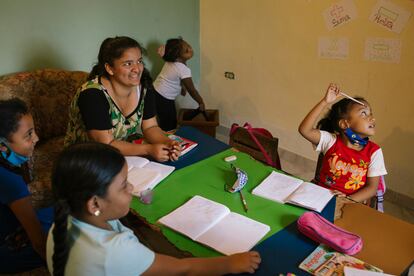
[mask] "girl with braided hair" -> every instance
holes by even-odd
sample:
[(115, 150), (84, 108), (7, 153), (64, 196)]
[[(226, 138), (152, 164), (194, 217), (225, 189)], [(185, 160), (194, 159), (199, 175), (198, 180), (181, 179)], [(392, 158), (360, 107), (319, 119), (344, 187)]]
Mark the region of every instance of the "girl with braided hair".
[(149, 275), (213, 275), (248, 272), (253, 273), (260, 263), (260, 258), (257, 252), (248, 252), (227, 256), (211, 258), (195, 258), (179, 259), (155, 253), (140, 243), (131, 230), (123, 225), (119, 220), (128, 213), (132, 195), (132, 185), (127, 182), (127, 164), (122, 154), (116, 149), (109, 145), (97, 143), (86, 143), (71, 146), (65, 149), (55, 164), (52, 176), (52, 188), (57, 201), (55, 217), (55, 223), (48, 238), (47, 247), (47, 260), (49, 271), (54, 275)]

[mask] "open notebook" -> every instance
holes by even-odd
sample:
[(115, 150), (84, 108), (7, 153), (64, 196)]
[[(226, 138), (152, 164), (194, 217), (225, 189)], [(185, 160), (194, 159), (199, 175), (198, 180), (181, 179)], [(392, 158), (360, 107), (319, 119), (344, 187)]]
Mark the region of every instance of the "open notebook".
[(196, 195), (180, 207), (160, 219), (159, 222), (164, 225), (187, 236), (193, 240), (208, 246), (223, 254), (228, 255), (248, 251), (261, 240), (264, 236), (270, 230), (269, 226), (239, 214), (230, 211), (228, 207), (200, 196)]
[(330, 190), (312, 183), (302, 181), (302, 180), (287, 175), (272, 171), (270, 175), (259, 184), (252, 192), (252, 194), (271, 200), (281, 203), (289, 203), (303, 207), (314, 211), (321, 212), (333, 196)]
[(140, 196), (141, 192), (148, 189), (153, 189), (154, 187), (176, 169), (172, 166), (164, 165), (156, 162), (150, 161), (146, 158), (134, 156), (127, 156), (126, 159), (128, 166), (128, 181), (134, 186), (133, 195)]

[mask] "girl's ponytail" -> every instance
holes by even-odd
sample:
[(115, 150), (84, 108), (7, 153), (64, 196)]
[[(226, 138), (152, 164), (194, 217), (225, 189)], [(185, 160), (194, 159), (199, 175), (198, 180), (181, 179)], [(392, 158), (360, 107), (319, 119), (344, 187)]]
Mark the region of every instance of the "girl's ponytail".
[(68, 203), (64, 200), (58, 200), (55, 206), (55, 220), (53, 232), (54, 247), (52, 261), (53, 259), (53, 276), (63, 276), (64, 274), (66, 264), (68, 257), (69, 249), (67, 243), (67, 222), (69, 211)]
[(332, 133), (336, 130), (335, 129), (333, 125), (330, 117), (328, 116), (320, 120), (317, 124), (317, 128)]
[(105, 74), (105, 70), (100, 63), (98, 63), (94, 65), (91, 71), (88, 76), (87, 80), (92, 80), (97, 76), (101, 76)]

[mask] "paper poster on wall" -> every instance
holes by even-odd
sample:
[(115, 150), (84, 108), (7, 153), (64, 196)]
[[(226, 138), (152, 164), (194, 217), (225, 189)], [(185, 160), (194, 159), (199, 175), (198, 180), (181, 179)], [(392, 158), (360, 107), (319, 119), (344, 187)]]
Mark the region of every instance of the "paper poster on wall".
[(400, 33), (406, 24), (411, 14), (409, 11), (396, 5), (390, 1), (379, 0), (374, 7), (370, 16), (369, 19), (375, 23), (393, 32)]
[(319, 38), (318, 49), (318, 54), (319, 58), (338, 59), (344, 59), (348, 58), (349, 52), (349, 39), (344, 37), (321, 37)]
[(401, 41), (398, 39), (376, 38), (367, 38), (365, 45), (365, 59), (371, 61), (375, 61), (391, 63), (400, 63), (401, 47)]
[(356, 18), (357, 12), (354, 2), (351, 0), (344, 0), (337, 2), (324, 11), (323, 14), (327, 28), (331, 30), (347, 23), (352, 20)]

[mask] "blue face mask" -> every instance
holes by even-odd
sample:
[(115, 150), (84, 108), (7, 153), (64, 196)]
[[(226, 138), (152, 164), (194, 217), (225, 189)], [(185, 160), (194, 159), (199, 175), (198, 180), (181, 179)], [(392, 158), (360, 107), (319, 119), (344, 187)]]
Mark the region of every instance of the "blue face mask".
[(348, 128), (346, 129), (345, 130), (345, 134), (352, 144), (356, 145), (360, 145), (363, 146), (367, 145), (369, 139), (368, 138), (362, 138), (357, 134), (349, 128)]
[(21, 165), (29, 160), (29, 158), (25, 156), (23, 156), (11, 150), (11, 149), (7, 144), (4, 138), (0, 139), (0, 143), (7, 147), (7, 152), (1, 151), (1, 153), (4, 159), (8, 161), (12, 165), (20, 167)]

